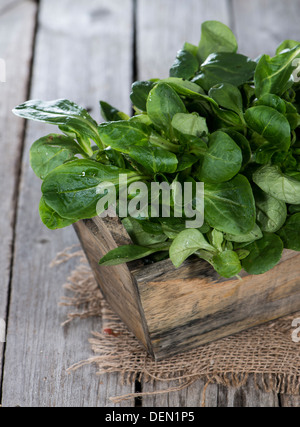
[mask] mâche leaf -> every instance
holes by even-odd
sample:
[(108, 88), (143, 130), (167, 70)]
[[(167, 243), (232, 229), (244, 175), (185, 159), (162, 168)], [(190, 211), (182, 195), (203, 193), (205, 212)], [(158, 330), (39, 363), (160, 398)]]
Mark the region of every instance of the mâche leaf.
[(282, 254), (283, 248), (283, 244), (281, 239), (275, 234), (265, 233), (262, 238), (246, 246), (246, 249), (250, 251), (250, 254), (242, 261), (242, 265), (245, 270), (250, 274), (262, 274), (273, 268), (280, 260)]
[(198, 175), (199, 179), (207, 183), (216, 183), (216, 184), (230, 180), (238, 173), (241, 168), (243, 159), (241, 150), (229, 135), (223, 132), (218, 131), (210, 135), (209, 148), (204, 154), (200, 172)]
[(214, 85), (225, 83), (230, 84), (235, 86), (239, 86), (252, 80), (254, 76), (255, 69), (257, 64), (246, 56), (235, 53), (221, 52), (223, 53), (212, 53), (200, 67), (200, 74), (195, 77), (193, 81), (200, 85), (204, 90), (209, 91)]
[(256, 212), (255, 202), (251, 187), (248, 180), (242, 175), (238, 175), (230, 181), (218, 184), (205, 184), (205, 218), (209, 225), (226, 233), (237, 235), (250, 232), (254, 228)]
[[(97, 131), (97, 124), (85, 109), (70, 101), (65, 99), (56, 100), (47, 102), (39, 100), (34, 100), (26, 102), (16, 107), (13, 112), (20, 117), (52, 124), (67, 126), (69, 130), (73, 131), (89, 138), (95, 141), (97, 145), (102, 146)], [(89, 145), (85, 148), (90, 149), (90, 142)]]
[(237, 41), (233, 33), (227, 26), (220, 22), (216, 21), (207, 21), (202, 24), (202, 31), (201, 40), (199, 44), (198, 51), (198, 57), (202, 64), (210, 54), (220, 52), (230, 52), (234, 53), (237, 52), (238, 46)]
[(152, 254), (159, 251), (168, 250), (168, 246), (164, 247), (165, 246), (151, 247), (144, 247), (136, 245), (124, 245), (112, 250), (107, 254), (99, 261), (99, 265), (106, 266), (111, 266), (125, 263), (137, 260), (143, 258)]
[(288, 88), (288, 84), (292, 74), (293, 70), (298, 67), (292, 62), (300, 56), (300, 43), (292, 48), (281, 52), (272, 58), (266, 54), (262, 56), (257, 66), (255, 73), (255, 80), (256, 96), (259, 97), (267, 93), (282, 95)]
[(211, 262), (216, 271), (222, 276), (226, 278), (230, 278), (239, 274), (242, 268), (239, 257), (237, 253), (233, 251), (225, 251), (213, 257), (212, 262)]
[(200, 249), (205, 249), (203, 250), (215, 252), (215, 248), (209, 244), (201, 232), (196, 229), (189, 229), (181, 232), (174, 240), (170, 248), (170, 258), (173, 263), (175, 267), (179, 267), (189, 256), (193, 254)]
[(50, 134), (39, 139), (31, 146), (30, 153), (30, 163), (33, 170), (40, 179), (44, 179), (51, 171), (65, 162), (75, 158), (75, 155), (80, 154), (85, 157), (85, 153), (81, 148), (78, 143), (71, 138), (60, 134)]
[(186, 108), (183, 102), (179, 96), (173, 88), (169, 84), (161, 83), (152, 89), (149, 94), (147, 102), (147, 112), (153, 124), (158, 128), (163, 129), (168, 133), (170, 132), (172, 119), (178, 113), (186, 113)]
[(199, 68), (199, 62), (195, 56), (186, 49), (182, 49), (177, 53), (177, 57), (170, 70), (170, 77), (177, 77), (189, 80), (191, 78), (195, 75)]
[(129, 181), (137, 181), (141, 178), (137, 173), (108, 165), (104, 165), (92, 160), (74, 160), (58, 167), (49, 174), (42, 183), (42, 191), (44, 199), (47, 205), (64, 218), (71, 219), (75, 218), (80, 219), (91, 218), (97, 215), (97, 203), (102, 196), (97, 190), (99, 185), (104, 182), (108, 182), (117, 186), (119, 182), (119, 174), (126, 174)]
[(281, 238), (284, 244), (284, 247), (288, 249), (296, 251), (300, 251), (300, 213), (295, 213), (295, 214), (288, 218), (288, 219), (283, 227), (279, 230), (278, 234)]
[(300, 204), (300, 181), (297, 180), (287, 175), (283, 174), (279, 167), (272, 165), (267, 165), (258, 169), (253, 175), (253, 181), (266, 193), (273, 197), (282, 201), (286, 203), (295, 204)]

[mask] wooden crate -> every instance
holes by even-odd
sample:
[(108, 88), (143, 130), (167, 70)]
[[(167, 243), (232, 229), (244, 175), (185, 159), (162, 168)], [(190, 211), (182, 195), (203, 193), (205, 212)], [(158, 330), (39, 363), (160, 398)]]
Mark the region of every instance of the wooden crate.
[(242, 280), (221, 278), (208, 263), (197, 258), (188, 260), (177, 270), (169, 260), (147, 265), (140, 261), (110, 267), (98, 265), (99, 260), (110, 250), (124, 244), (133, 243), (118, 218), (108, 218), (102, 219), (97, 217), (92, 219), (78, 222), (74, 226), (103, 295), (113, 309), (153, 357), (158, 360), (192, 349), (200, 345), (238, 332), (300, 310), (300, 253), (286, 250), (279, 264), (269, 272), (258, 276), (251, 276), (244, 272), (241, 273)]

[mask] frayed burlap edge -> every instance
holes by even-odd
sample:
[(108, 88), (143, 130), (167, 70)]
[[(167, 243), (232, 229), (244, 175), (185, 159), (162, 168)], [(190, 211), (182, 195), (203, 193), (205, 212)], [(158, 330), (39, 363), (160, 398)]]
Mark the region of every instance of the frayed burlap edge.
[(205, 382), (204, 395), (208, 385), (213, 383), (231, 387), (241, 387), (247, 383), (249, 375), (253, 375), (255, 387), (261, 391), (300, 395), (300, 359), (299, 344), (293, 342), (291, 338), (291, 325), (294, 318), (300, 317), (300, 313), (285, 317), (278, 320), (205, 345), (176, 357), (158, 362), (153, 360), (117, 316), (112, 312), (102, 296), (83, 252), (78, 245), (67, 249), (58, 254), (51, 266), (54, 267), (75, 258), (79, 259), (78, 265), (68, 278), (64, 287), (69, 295), (62, 298), (60, 304), (77, 310), (68, 313), (65, 324), (76, 318), (84, 319), (94, 316), (102, 318), (102, 332), (92, 332), (89, 340), (94, 356), (76, 363), (68, 369), (70, 373), (88, 364), (96, 364), (98, 375), (113, 373), (119, 373), (122, 383), (132, 385), (136, 380), (148, 383), (156, 381), (168, 383), (169, 387), (164, 390), (146, 393), (139, 393), (110, 397), (112, 403), (118, 403), (138, 397), (176, 392), (188, 387), (201, 378)]

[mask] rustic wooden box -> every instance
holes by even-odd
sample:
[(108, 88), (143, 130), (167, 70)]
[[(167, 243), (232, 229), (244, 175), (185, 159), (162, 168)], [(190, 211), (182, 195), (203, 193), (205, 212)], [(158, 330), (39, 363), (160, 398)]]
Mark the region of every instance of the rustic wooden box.
[(102, 219), (97, 217), (92, 219), (78, 222), (74, 226), (101, 290), (111, 307), (155, 359), (159, 360), (191, 349), (206, 343), (300, 310), (300, 252), (285, 251), (280, 263), (269, 272), (258, 276), (251, 276), (244, 272), (240, 275), (244, 280), (221, 278), (208, 263), (197, 258), (188, 260), (177, 270), (169, 260), (147, 265), (140, 261), (111, 267), (99, 266), (97, 261), (110, 250), (120, 245), (131, 243), (130, 238), (118, 218), (108, 218)]

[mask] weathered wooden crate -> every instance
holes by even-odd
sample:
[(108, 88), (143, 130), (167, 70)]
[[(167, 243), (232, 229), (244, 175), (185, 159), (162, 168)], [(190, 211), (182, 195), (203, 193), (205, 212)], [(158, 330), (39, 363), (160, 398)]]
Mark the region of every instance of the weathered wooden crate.
[(103, 295), (114, 310), (152, 356), (159, 360), (191, 349), (203, 344), (238, 332), (300, 310), (300, 252), (285, 251), (279, 264), (269, 272), (258, 276), (252, 276), (242, 271), (241, 279), (222, 279), (208, 263), (199, 259), (189, 259), (177, 270), (169, 260), (147, 265), (140, 261), (109, 267), (98, 265), (99, 259), (110, 250), (120, 245), (132, 243), (130, 238), (118, 218), (108, 218), (102, 219), (97, 217), (92, 219), (78, 222), (74, 226)]

